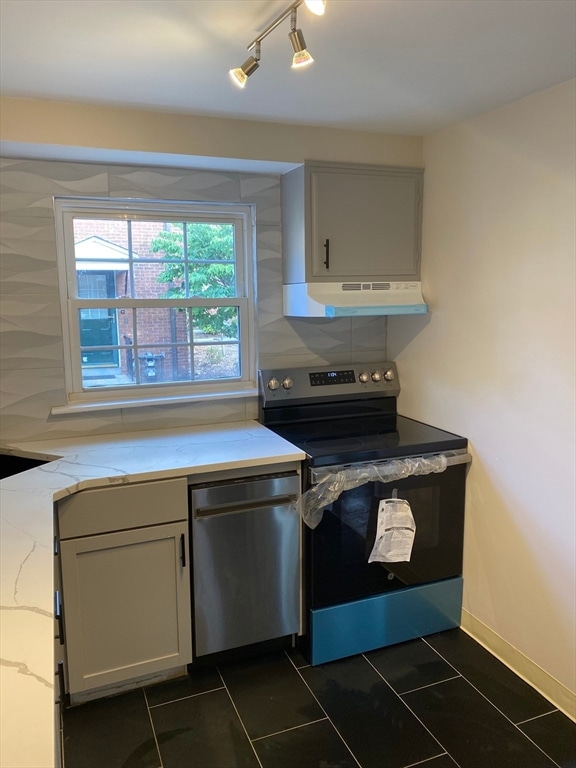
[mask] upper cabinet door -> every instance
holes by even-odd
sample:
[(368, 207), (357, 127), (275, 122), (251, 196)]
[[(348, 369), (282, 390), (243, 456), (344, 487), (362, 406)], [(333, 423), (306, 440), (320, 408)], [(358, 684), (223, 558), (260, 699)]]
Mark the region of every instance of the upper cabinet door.
[(314, 277), (360, 277), (417, 278), (419, 269), (421, 176), (414, 174), (379, 173), (321, 170), (310, 173), (311, 209), (312, 273)]
[(420, 266), (423, 170), (413, 168), (324, 163), (309, 161), (282, 177), (283, 283), (323, 282), (420, 280)]

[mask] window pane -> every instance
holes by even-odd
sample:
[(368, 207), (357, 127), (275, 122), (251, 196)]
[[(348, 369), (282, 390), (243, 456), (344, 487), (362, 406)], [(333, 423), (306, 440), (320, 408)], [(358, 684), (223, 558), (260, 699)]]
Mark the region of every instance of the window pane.
[(214, 298), (230, 298), (236, 296), (235, 273), (235, 269), (233, 264), (214, 263), (191, 263), (188, 271), (189, 293), (189, 297)]
[(186, 226), (186, 252), (188, 271), (189, 297), (220, 298), (232, 297), (236, 295), (236, 283), (234, 237), (234, 226), (230, 224), (217, 224), (201, 222), (189, 222)]
[(206, 380), (232, 378), (237, 378), (241, 376), (240, 362), (239, 345), (235, 344), (209, 344), (205, 345), (199, 345), (194, 347), (194, 378), (197, 380)]
[(187, 259), (195, 261), (234, 261), (234, 226), (230, 224), (201, 222), (188, 222), (186, 226), (186, 237)]
[(114, 275), (114, 271), (95, 271), (79, 270), (77, 273), (78, 298), (97, 299), (116, 298), (116, 289)]
[(141, 347), (148, 345), (186, 343), (189, 341), (189, 333), (187, 311), (173, 308), (153, 307), (155, 308), (140, 308), (136, 310), (137, 328), (136, 343)]
[(192, 333), (194, 345), (194, 379), (199, 380), (231, 378), (241, 377), (239, 341), (239, 309), (235, 307), (198, 307), (190, 310), (192, 321)]
[(136, 310), (137, 324), (137, 351), (139, 363), (140, 383), (190, 381), (192, 377), (191, 372), (188, 313), (184, 310), (169, 308), (147, 308)]
[[(75, 218), (73, 222), (74, 238), (74, 253), (77, 271), (85, 273), (109, 271), (110, 273), (119, 272), (127, 273), (129, 261), (129, 222), (124, 220)], [(79, 296), (82, 297), (81, 289), (79, 285)], [(85, 298), (91, 298), (91, 295), (84, 295)]]
[(134, 342), (134, 309), (121, 309), (117, 311), (119, 343), (121, 345), (132, 346)]
[(92, 309), (83, 309), (78, 311), (79, 321), (79, 332), (82, 367), (103, 365), (112, 366), (119, 366), (117, 349), (101, 349), (101, 347), (109, 347), (118, 345), (118, 331), (116, 309), (96, 307)]
[(170, 277), (172, 273), (172, 265), (168, 266), (160, 262), (146, 262), (142, 263), (135, 261), (133, 266), (134, 284), (134, 297), (138, 299), (147, 299), (176, 298), (184, 295), (180, 282), (171, 282)]
[[(169, 258), (171, 254), (181, 260), (181, 245), (169, 247), (170, 230), (172, 226), (169, 222), (155, 221), (132, 221), (130, 226), (132, 249), (134, 254), (133, 271), (133, 296), (140, 299), (147, 298), (163, 298), (182, 295), (179, 293), (173, 294), (171, 290), (171, 281), (172, 273), (163, 262), (163, 258)], [(176, 271), (182, 271), (180, 266)]]
[(156, 346), (149, 349), (140, 349), (138, 356), (139, 375), (141, 384), (156, 384), (170, 382), (191, 381), (190, 347), (181, 346), (170, 346), (160, 347)]
[(239, 341), (239, 311), (237, 307), (197, 307), (190, 310), (192, 319), (193, 339), (194, 343), (218, 340), (219, 341)]
[[(82, 364), (82, 384), (84, 389), (88, 389), (104, 387), (133, 386), (135, 382), (134, 362), (133, 349), (129, 347), (114, 350), (116, 364), (112, 365), (103, 363), (99, 365), (91, 364)], [(95, 348), (89, 351), (94, 356), (109, 354), (110, 350), (99, 350)]]

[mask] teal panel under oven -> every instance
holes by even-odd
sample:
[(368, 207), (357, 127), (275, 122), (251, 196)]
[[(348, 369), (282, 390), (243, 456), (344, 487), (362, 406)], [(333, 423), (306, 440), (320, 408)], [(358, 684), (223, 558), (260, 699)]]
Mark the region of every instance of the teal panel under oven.
[(310, 610), (310, 659), (312, 666), (460, 626), (463, 582), (460, 576), (441, 581), (409, 587), (396, 591), (373, 596), (344, 604)]

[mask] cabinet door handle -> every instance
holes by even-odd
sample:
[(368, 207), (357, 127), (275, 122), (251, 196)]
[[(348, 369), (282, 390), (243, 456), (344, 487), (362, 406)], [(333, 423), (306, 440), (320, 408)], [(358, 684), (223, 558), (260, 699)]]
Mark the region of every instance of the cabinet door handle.
[(325, 264), (326, 269), (329, 269), (330, 255), (330, 242), (328, 238), (327, 238), (324, 243), (325, 255), (325, 259), (323, 263)]
[(68, 701), (65, 684), (64, 665), (63, 661), (57, 661), (57, 673), (59, 692), (59, 701), (63, 706), (67, 706)]
[(64, 629), (62, 608), (59, 591), (55, 591), (55, 617), (57, 621), (58, 625), (59, 644), (64, 646), (65, 642)]
[(180, 540), (181, 552), (181, 564), (182, 568), (186, 568), (186, 544), (185, 535), (181, 534)]

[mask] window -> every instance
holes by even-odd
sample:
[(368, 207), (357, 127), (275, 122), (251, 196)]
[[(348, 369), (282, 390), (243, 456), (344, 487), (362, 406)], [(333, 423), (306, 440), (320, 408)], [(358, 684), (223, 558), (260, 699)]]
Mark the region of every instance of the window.
[(255, 387), (254, 312), (252, 218), (251, 206), (220, 204), (193, 204), (120, 200), (62, 199), (55, 200), (59, 253), (67, 383), (69, 407), (83, 403), (105, 407), (116, 401), (121, 405), (157, 399), (182, 399), (252, 393)]

